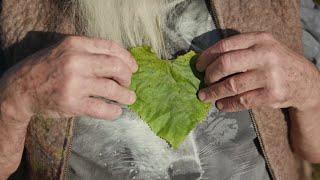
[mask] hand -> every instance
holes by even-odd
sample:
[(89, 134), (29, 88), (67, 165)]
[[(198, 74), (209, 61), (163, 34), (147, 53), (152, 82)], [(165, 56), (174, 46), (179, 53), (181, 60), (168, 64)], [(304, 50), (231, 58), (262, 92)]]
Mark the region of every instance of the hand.
[(197, 69), (200, 71), (205, 71), (205, 80), (208, 86), (199, 92), (199, 99), (208, 102), (216, 102), (217, 108), (223, 111), (231, 112), (260, 107), (283, 108), (289, 108), (291, 124), (290, 131), (291, 144), (295, 152), (303, 158), (311, 162), (320, 163), (320, 143), (319, 139), (320, 135), (320, 77), (319, 70), (305, 58), (281, 44), (270, 35), (266, 33), (248, 33), (235, 36), (222, 40), (201, 54), (197, 63)]
[(55, 46), (44, 50), (28, 58), (24, 64), (20, 68), (20, 72), (15, 71), (11, 79), (10, 86), (6, 88), (9, 93), (12, 97), (22, 97), (23, 101), (19, 101), (20, 105), (30, 115), (40, 113), (45, 116), (56, 117), (89, 116), (104, 119), (116, 119), (121, 113), (121, 107), (117, 105), (108, 103), (102, 100), (92, 97), (102, 97), (106, 99), (119, 102), (121, 104), (132, 104), (135, 100), (135, 93), (127, 89), (131, 82), (132, 73), (137, 70), (137, 65), (130, 53), (112, 41), (84, 38), (86, 37), (69, 37)]
[(136, 99), (135, 93), (126, 88), (130, 85), (132, 74), (137, 71), (138, 67), (130, 53), (112, 41), (108, 41), (96, 39), (91, 39), (83, 37), (68, 37), (60, 43), (54, 46), (39, 52), (29, 57), (20, 64), (9, 70), (1, 80), (0, 94), (0, 162), (1, 172), (5, 172), (7, 166), (7, 172), (12, 173), (18, 166), (21, 158), (26, 130), (31, 117), (35, 114), (40, 114), (45, 117), (60, 118), (78, 116), (88, 116), (101, 119), (111, 120), (117, 118), (122, 112), (121, 107), (114, 103), (109, 103), (102, 99), (105, 99), (128, 105), (134, 103)]
[(200, 99), (207, 102), (216, 102), (217, 107), (223, 111), (231, 112), (265, 106), (266, 107), (279, 108), (294, 107), (300, 110), (304, 110), (319, 104), (319, 99), (314, 97), (320, 97), (320, 79), (319, 72), (316, 67), (303, 57), (284, 46), (270, 35), (266, 33), (249, 33), (231, 37), (223, 40), (202, 53), (197, 64), (198, 71), (205, 71), (205, 80), (208, 87), (200, 91), (199, 96)]

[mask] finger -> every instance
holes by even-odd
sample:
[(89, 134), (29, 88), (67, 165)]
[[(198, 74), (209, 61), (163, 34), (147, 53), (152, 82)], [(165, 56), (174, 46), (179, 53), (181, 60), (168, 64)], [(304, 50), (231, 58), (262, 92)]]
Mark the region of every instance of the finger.
[(122, 113), (122, 109), (120, 106), (113, 104), (109, 104), (105, 102), (102, 100), (94, 98), (89, 98), (89, 97), (85, 99), (82, 107), (80, 108), (82, 109), (81, 111), (84, 116), (87, 116), (99, 119), (112, 120), (113, 120), (119, 117)]
[(86, 61), (85, 66), (85, 67), (92, 76), (93, 74), (96, 78), (97, 77), (111, 78), (115, 80), (121, 85), (126, 87), (130, 86), (131, 82), (132, 72), (126, 64), (122, 61), (120, 61), (118, 57), (99, 54), (91, 54), (86, 56), (87, 59), (90, 59), (90, 61)]
[(133, 104), (136, 100), (136, 94), (128, 89), (120, 85), (114, 81), (110, 79), (106, 79), (102, 78), (100, 79), (92, 79), (93, 83), (94, 81), (94, 85), (90, 88), (90, 92), (89, 96), (93, 96), (96, 97), (96, 96), (105, 98), (106, 99), (118, 102), (118, 103), (128, 105)]
[(105, 40), (101, 39), (84, 37), (77, 36), (73, 36), (68, 38), (67, 42), (71, 44), (75, 44), (75, 45), (83, 48), (89, 52), (96, 54), (103, 54), (115, 56), (128, 65), (132, 72), (136, 72), (138, 68), (138, 66), (135, 60), (131, 54), (131, 53), (115, 42), (113, 41)]
[(260, 32), (256, 32), (254, 33), (249, 33), (241, 34), (229, 37), (222, 40), (217, 43), (205, 51), (199, 56), (198, 61), (196, 65), (197, 70), (201, 72), (203, 72), (208, 66), (210, 64), (218, 57), (222, 54), (227, 52), (232, 51), (243, 49), (246, 49), (254, 45), (259, 41), (262, 39), (258, 37), (262, 34), (264, 34)]
[(205, 80), (208, 85), (216, 82), (220, 80), (225, 77), (238, 73), (245, 72), (249, 70), (253, 70), (261, 66), (263, 62), (256, 59), (259, 58), (255, 52), (251, 49), (247, 49), (243, 50), (233, 51), (223, 54), (215, 61), (207, 67), (205, 74)]
[(242, 94), (222, 99), (217, 101), (216, 105), (218, 109), (224, 112), (236, 112), (244, 110), (246, 110), (258, 107), (265, 106), (269, 103), (268, 97), (266, 96), (266, 92), (267, 93), (265, 89), (258, 89), (252, 91), (246, 92)]
[(199, 93), (199, 99), (205, 102), (214, 102), (217, 100), (232, 96), (234, 96), (245, 92), (257, 89), (264, 87), (266, 83), (266, 78), (264, 74), (258, 71), (249, 71), (247, 72), (238, 74), (230, 77), (220, 82), (211, 85), (211, 86), (201, 90)]
[(93, 53), (98, 53), (111, 55), (116, 56), (121, 60), (127, 64), (132, 71), (132, 72), (136, 72), (138, 70), (138, 66), (135, 60), (129, 51), (128, 51), (115, 42), (113, 41), (109, 41), (98, 39), (92, 39)]

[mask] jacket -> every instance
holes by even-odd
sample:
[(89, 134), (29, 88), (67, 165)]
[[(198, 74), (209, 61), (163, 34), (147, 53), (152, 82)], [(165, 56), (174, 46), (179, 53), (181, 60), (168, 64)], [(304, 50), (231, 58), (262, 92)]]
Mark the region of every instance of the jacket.
[[(0, 34), (1, 48), (4, 52), (5, 59), (10, 60), (7, 64), (9, 66), (27, 56), (60, 40), (66, 35), (80, 35), (84, 34), (78, 29), (79, 17), (75, 9), (75, 5), (69, 0), (2, 0), (2, 11), (0, 15)], [(210, 0), (210, 9), (215, 23), (225, 37), (238, 33), (258, 31), (264, 31), (272, 33), (274, 37), (295, 51), (302, 53), (302, 34), (300, 20), (300, 0)], [(65, 179), (72, 142), (75, 118), (65, 119), (46, 119), (34, 116), (29, 125), (25, 146), (26, 148), (25, 153), (30, 179)], [(290, 180), (306, 179), (307, 175), (305, 174), (303, 161), (297, 158), (290, 147), (290, 142), (288, 136), (289, 118), (284, 111), (279, 109), (260, 108), (250, 110), (251, 118), (255, 128), (270, 175), (273, 179)]]

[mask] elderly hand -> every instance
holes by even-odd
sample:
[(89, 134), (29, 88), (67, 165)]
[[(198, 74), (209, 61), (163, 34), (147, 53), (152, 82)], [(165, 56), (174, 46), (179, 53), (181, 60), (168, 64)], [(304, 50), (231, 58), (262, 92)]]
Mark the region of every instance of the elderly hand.
[(205, 80), (208, 86), (199, 92), (199, 99), (208, 102), (216, 102), (216, 107), (222, 111), (231, 112), (260, 107), (283, 108), (289, 108), (291, 121), (290, 132), (291, 144), (296, 153), (306, 160), (316, 163), (320, 163), (320, 143), (319, 139), (320, 135), (320, 76), (319, 71), (315, 66), (302, 56), (286, 47), (276, 40), (270, 35), (266, 33), (248, 33), (231, 37), (223, 40), (202, 53), (197, 64), (198, 71), (205, 71)]
[(199, 96), (200, 99), (207, 102), (216, 102), (217, 108), (223, 111), (232, 112), (264, 106), (275, 108), (279, 108), (294, 107), (300, 110), (307, 109), (319, 104), (320, 92), (320, 77), (319, 72), (316, 67), (303, 57), (283, 45), (277, 41), (270, 35), (266, 33), (249, 33), (231, 37), (223, 40), (202, 53), (197, 64), (198, 71), (205, 71), (205, 80), (208, 87), (200, 91)]
[(83, 37), (68, 37), (57, 45), (41, 51), (29, 57), (20, 64), (8, 71), (0, 81), (0, 179), (5, 178), (13, 172), (19, 165), (23, 149), (26, 130), (31, 117), (36, 114), (40, 114), (45, 117), (61, 118), (65, 117), (82, 116), (90, 116), (95, 118), (111, 120), (116, 118), (123, 112), (119, 105), (102, 100), (102, 98), (114, 101), (123, 104), (131, 104), (135, 102), (136, 97), (135, 93), (127, 89), (131, 82), (131, 76), (138, 68), (136, 63), (130, 53), (112, 41), (108, 41)]
[[(6, 87), (8, 94), (7, 99), (14, 97), (22, 97), (19, 102), (25, 109), (28, 114), (32, 115), (36, 113), (40, 113), (45, 116), (56, 117), (89, 116), (104, 119), (116, 119), (121, 113), (121, 107), (112, 103), (107, 103), (100, 99), (92, 97), (101, 97), (124, 104), (132, 104), (135, 100), (135, 93), (127, 89), (131, 82), (131, 76), (138, 68), (136, 63), (130, 53), (112, 41), (108, 41), (83, 37), (68, 37), (60, 43), (53, 47), (44, 50), (26, 59), (21, 68), (13, 73), (6, 84), (11, 85)], [(7, 111), (10, 112), (10, 106)]]

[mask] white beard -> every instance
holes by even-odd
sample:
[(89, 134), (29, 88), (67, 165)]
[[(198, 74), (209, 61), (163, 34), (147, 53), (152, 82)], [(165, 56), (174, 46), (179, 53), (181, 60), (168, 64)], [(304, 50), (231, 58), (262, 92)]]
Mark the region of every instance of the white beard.
[(166, 13), (178, 3), (184, 0), (74, 0), (79, 6), (82, 23), (82, 27), (88, 37), (94, 37), (116, 41), (127, 48), (144, 45), (148, 45), (152, 47), (155, 52), (160, 56), (164, 58), (170, 57), (167, 53), (163, 35), (165, 24), (166, 26)]

